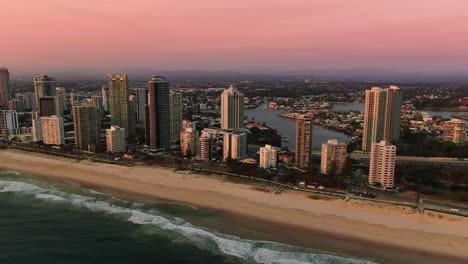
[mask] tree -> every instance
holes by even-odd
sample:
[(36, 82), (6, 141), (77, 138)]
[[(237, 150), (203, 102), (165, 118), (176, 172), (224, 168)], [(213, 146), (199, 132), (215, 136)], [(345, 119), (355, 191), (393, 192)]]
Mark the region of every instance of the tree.
[(342, 172), (343, 176), (344, 176), (349, 179), (351, 177), (352, 173), (352, 159), (348, 156), (347, 156), (344, 163)]

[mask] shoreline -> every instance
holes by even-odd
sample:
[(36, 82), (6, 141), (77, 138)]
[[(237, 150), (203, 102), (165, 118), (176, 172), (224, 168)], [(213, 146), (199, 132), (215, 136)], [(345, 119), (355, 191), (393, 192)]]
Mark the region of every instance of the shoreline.
[[(146, 197), (193, 205), (218, 211), (236, 217), (248, 219), (252, 222), (258, 221), (279, 227), (283, 227), (302, 237), (308, 232), (313, 233), (329, 234), (334, 237), (359, 242), (365, 245), (379, 244), (381, 248), (398, 249), (426, 256), (445, 257), (455, 260), (468, 260), (468, 220), (461, 218), (436, 214), (429, 215), (416, 214), (407, 209), (391, 206), (379, 205), (368, 202), (346, 202), (342, 200), (328, 201), (310, 199), (306, 194), (287, 192), (279, 195), (255, 190), (249, 185), (230, 182), (217, 178), (191, 174), (176, 173), (167, 168), (148, 166), (124, 167), (115, 165), (72, 160), (27, 153), (21, 151), (1, 150), (0, 155), (3, 161), (0, 167), (6, 170), (22, 172), (58, 180), (76, 182), (86, 185), (93, 186), (119, 194), (127, 194), (131, 197)], [(285, 230), (277, 228), (285, 235)], [(301, 239), (307, 241), (307, 237)]]

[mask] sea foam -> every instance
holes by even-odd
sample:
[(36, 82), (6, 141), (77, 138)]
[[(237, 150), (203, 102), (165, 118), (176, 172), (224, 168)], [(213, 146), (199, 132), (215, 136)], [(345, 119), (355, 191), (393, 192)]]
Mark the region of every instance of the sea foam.
[(140, 225), (149, 225), (161, 230), (171, 232), (183, 237), (183, 240), (195, 245), (201, 249), (236, 257), (248, 262), (252, 262), (270, 264), (283, 263), (287, 264), (324, 263), (357, 264), (364, 263), (369, 264), (374, 262), (363, 260), (343, 257), (325, 253), (309, 252), (311, 251), (306, 249), (273, 242), (243, 239), (236, 236), (228, 235), (220, 233), (204, 228), (195, 226), (180, 218), (174, 217), (166, 217), (158, 214), (157, 210), (144, 211), (136, 206), (132, 206), (134, 203), (126, 201), (130, 206), (129, 208), (118, 205), (110, 204), (111, 199), (107, 200), (100, 200), (95, 197), (66, 193), (52, 188), (50, 189), (43, 188), (27, 183), (12, 181), (6, 181), (0, 180), (0, 192), (24, 193), (34, 195), (35, 198), (46, 201), (55, 202), (68, 203), (73, 206), (77, 206), (91, 211), (114, 215), (132, 223)]

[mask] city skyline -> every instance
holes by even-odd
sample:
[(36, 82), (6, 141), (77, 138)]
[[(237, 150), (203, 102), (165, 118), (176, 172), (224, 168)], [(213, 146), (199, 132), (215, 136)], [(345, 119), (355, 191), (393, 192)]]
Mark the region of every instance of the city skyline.
[[(382, 69), (406, 72), (462, 72), (468, 70), (465, 22), (467, 18), (464, 11), (468, 8), (468, 2), (456, 0), (443, 1), (427, 0), (380, 2), (364, 0), (357, 4), (342, 0), (326, 1), (310, 1), (296, 0), (285, 3), (280, 1), (240, 1), (225, 3), (209, 0), (193, 2), (189, 1), (137, 1), (130, 3), (103, 1), (97, 3), (89, 1), (71, 2), (49, 0), (45, 3), (29, 0), (0, 4), (1, 10), (7, 10), (0, 19), (0, 24), (5, 25), (3, 33), (8, 41), (0, 43), (0, 57), (15, 75), (27, 72), (96, 70), (105, 69), (109, 72), (121, 72), (127, 69), (146, 68), (154, 71), (164, 65), (164, 70), (198, 69), (205, 70), (227, 70), (270, 73), (304, 71), (319, 69)], [(169, 17), (178, 23), (165, 23)], [(159, 12), (157, 16), (150, 16), (155, 10)], [(137, 49), (134, 39), (138, 39), (139, 44)], [(71, 19), (79, 15), (82, 19)], [(164, 36), (164, 41), (159, 40), (160, 36)], [(28, 41), (33, 36), (34, 42)]]

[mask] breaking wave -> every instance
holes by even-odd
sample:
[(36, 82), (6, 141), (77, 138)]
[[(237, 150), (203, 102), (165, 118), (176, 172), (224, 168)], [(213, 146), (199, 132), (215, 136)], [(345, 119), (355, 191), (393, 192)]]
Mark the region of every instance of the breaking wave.
[[(236, 257), (246, 262), (252, 262), (269, 264), (284, 263), (289, 264), (318, 263), (337, 263), (344, 264), (351, 263), (355, 264), (362, 263), (375, 263), (370, 261), (345, 257), (319, 252), (312, 252), (308, 249), (273, 242), (243, 239), (235, 236), (220, 233), (204, 228), (195, 226), (180, 218), (160, 215), (162, 214), (156, 210), (143, 210), (142, 204), (125, 201), (123, 206), (121, 201), (118, 205), (112, 203), (113, 199), (101, 200), (103, 196), (99, 192), (100, 197), (86, 196), (77, 194), (73, 194), (51, 188), (40, 187), (32, 184), (16, 181), (8, 181), (0, 180), (0, 192), (6, 192), (27, 194), (43, 201), (54, 203), (65, 203), (92, 211), (107, 214), (114, 215), (126, 221), (136, 224), (149, 226), (163, 232), (168, 236), (175, 235), (184, 241), (195, 245), (201, 249)], [(87, 195), (94, 192), (86, 191)]]

